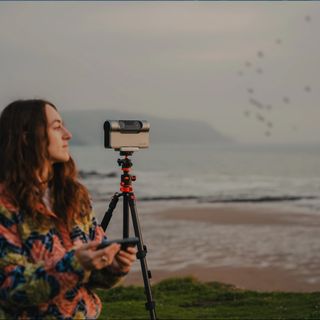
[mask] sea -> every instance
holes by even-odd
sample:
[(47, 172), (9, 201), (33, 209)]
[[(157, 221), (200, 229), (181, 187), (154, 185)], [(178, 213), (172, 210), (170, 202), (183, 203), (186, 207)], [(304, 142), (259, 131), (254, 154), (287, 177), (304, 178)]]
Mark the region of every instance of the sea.
[[(134, 189), (137, 196), (141, 201), (176, 201), (193, 200), (199, 203), (272, 203), (281, 208), (300, 209), (315, 213), (320, 213), (320, 147), (288, 147), (278, 146), (271, 147), (233, 146), (225, 146), (189, 145), (159, 144), (134, 153), (130, 158), (133, 164), (132, 173), (138, 178), (134, 184)], [(71, 151), (80, 171), (80, 175), (95, 200), (102, 200), (111, 195), (119, 189), (119, 182), (121, 171), (117, 161), (120, 157), (118, 152), (111, 149), (105, 149), (101, 146), (72, 146)]]
[[(287, 146), (252, 146), (238, 145), (216, 146), (201, 144), (158, 144), (134, 153), (130, 158), (133, 164), (132, 172), (136, 177), (134, 191), (137, 198), (137, 210), (144, 241), (148, 246), (148, 263), (151, 270), (175, 271), (194, 266), (219, 267), (225, 266), (232, 267), (280, 268), (296, 275), (304, 281), (320, 290), (320, 243), (319, 239), (320, 197), (320, 148), (316, 146), (303, 146), (299, 147)], [(81, 180), (90, 191), (98, 217), (101, 221), (113, 194), (119, 191), (121, 170), (117, 162), (120, 157), (118, 152), (98, 146), (71, 146), (71, 153), (77, 164)], [(161, 211), (172, 208), (222, 207), (230, 205), (234, 207), (246, 206), (257, 209), (257, 214), (267, 214), (261, 208), (268, 208), (279, 214), (299, 214), (303, 213), (307, 223), (280, 225), (250, 225), (242, 224), (228, 225), (182, 220), (161, 219)], [(106, 233), (111, 238), (122, 237), (123, 218), (121, 213), (121, 205), (116, 207)], [(139, 265), (135, 264), (133, 270), (139, 271)]]

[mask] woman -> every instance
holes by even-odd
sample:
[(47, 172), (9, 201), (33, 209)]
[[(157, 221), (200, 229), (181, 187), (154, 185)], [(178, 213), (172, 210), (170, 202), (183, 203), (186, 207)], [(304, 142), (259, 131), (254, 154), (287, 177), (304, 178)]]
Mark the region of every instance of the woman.
[(69, 153), (68, 143), (72, 135), (64, 126), (62, 119), (54, 105), (44, 100), (19, 100), (8, 105), (2, 112), (0, 118), (0, 318), (19, 319), (43, 319), (47, 317), (55, 319), (94, 319), (99, 316), (101, 309), (100, 299), (91, 289), (95, 287), (109, 288), (116, 284), (130, 269), (135, 259), (136, 249), (131, 247), (123, 251), (118, 243), (99, 250), (95, 249), (105, 236), (103, 231), (94, 218), (87, 189), (78, 181), (75, 165)]

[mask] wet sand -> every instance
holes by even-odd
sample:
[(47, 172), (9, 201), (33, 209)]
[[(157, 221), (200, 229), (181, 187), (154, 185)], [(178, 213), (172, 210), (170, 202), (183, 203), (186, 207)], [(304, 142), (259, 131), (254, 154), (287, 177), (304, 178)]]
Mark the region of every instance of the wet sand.
[[(152, 275), (151, 284), (159, 283), (159, 281), (174, 277), (188, 277), (190, 276), (204, 282), (213, 282), (215, 281), (233, 285), (238, 288), (259, 291), (273, 291), (296, 292), (320, 292), (320, 284), (314, 284), (306, 283), (303, 277), (297, 275), (293, 272), (278, 268), (230, 267), (217, 267), (207, 268), (203, 266), (198, 266), (194, 265), (177, 271), (167, 272), (163, 270), (152, 270)], [(143, 281), (141, 272), (131, 272), (122, 283), (124, 285), (136, 285), (143, 286)]]
[(274, 208), (257, 208), (257, 206), (241, 205), (237, 206), (232, 206), (214, 207), (210, 208), (206, 207), (202, 208), (179, 208), (163, 211), (160, 215), (162, 219), (191, 221), (198, 222), (203, 222), (215, 224), (230, 225), (282, 225), (287, 226), (291, 225), (316, 226), (314, 225), (320, 226), (320, 216), (312, 215), (301, 212), (292, 213), (283, 211), (279, 213)]
[[(320, 291), (320, 281), (309, 281), (310, 278), (305, 277), (299, 270), (283, 268), (276, 266), (269, 265), (265, 267), (229, 266), (208, 266), (191, 262), (185, 267), (175, 270), (168, 271), (163, 266), (159, 269), (151, 269), (153, 277), (150, 283), (155, 283), (170, 277), (177, 277), (192, 276), (202, 281), (209, 282), (215, 281), (228, 283), (240, 288), (261, 291), (284, 291), (307, 292)], [(198, 222), (215, 225), (228, 226), (247, 226), (251, 228), (265, 226), (289, 228), (299, 227), (312, 228), (320, 226), (320, 215), (295, 212), (278, 212), (274, 209), (257, 207), (253, 206), (238, 205), (236, 206), (221, 206), (185, 208), (181, 207), (168, 209), (156, 214), (158, 221), (180, 221), (187, 222), (194, 225)], [(143, 285), (140, 264), (136, 271), (130, 273), (122, 284), (126, 285), (136, 284)], [(320, 252), (314, 252), (315, 256)], [(277, 259), (281, 261), (281, 257)]]

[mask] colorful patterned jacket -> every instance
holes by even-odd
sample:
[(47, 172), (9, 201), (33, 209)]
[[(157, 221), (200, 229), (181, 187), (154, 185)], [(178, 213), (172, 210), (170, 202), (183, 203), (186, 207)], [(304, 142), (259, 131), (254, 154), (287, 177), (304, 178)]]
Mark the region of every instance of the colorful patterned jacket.
[(75, 255), (74, 246), (80, 243), (85, 243), (91, 240), (102, 240), (105, 236), (101, 227), (97, 223), (93, 214), (79, 218), (72, 231), (68, 232), (65, 225), (61, 224), (56, 225), (53, 221), (55, 215), (40, 203), (38, 210), (42, 212), (40, 224), (29, 216), (25, 215), (7, 201), (0, 191), (0, 319), (95, 319), (99, 316), (101, 309), (101, 302), (99, 298), (91, 289), (95, 287), (110, 288), (119, 281), (120, 277), (112, 274), (106, 269), (90, 272), (83, 269)]

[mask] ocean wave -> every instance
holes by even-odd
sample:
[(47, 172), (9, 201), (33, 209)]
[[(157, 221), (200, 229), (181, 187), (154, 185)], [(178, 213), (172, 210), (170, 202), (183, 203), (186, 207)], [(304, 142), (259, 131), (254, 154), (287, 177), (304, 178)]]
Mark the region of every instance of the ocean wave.
[[(183, 196), (177, 196), (174, 195), (170, 196), (143, 196), (138, 198), (139, 201), (144, 201), (148, 202), (157, 201), (176, 201), (191, 200), (195, 200), (201, 203), (256, 203), (277, 202), (288, 202), (306, 200), (310, 200), (319, 199), (318, 197), (312, 196), (269, 196), (247, 197), (209, 197), (193, 196), (189, 195)], [(101, 197), (95, 192), (95, 199), (100, 201)]]
[(88, 171), (82, 170), (81, 169), (78, 173), (78, 174), (80, 178), (86, 180), (84, 179), (95, 178), (102, 178), (100, 179), (107, 178), (114, 178), (118, 177), (118, 173), (117, 172), (103, 173), (99, 172), (95, 170)]
[(204, 202), (215, 203), (253, 203), (274, 202), (282, 202), (286, 201), (287, 202), (305, 200), (310, 200), (317, 199), (317, 197), (313, 196), (290, 196), (283, 195), (279, 196), (263, 196), (253, 197), (235, 198), (231, 197), (222, 199), (216, 198), (211, 199), (206, 198)]

